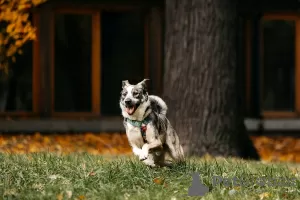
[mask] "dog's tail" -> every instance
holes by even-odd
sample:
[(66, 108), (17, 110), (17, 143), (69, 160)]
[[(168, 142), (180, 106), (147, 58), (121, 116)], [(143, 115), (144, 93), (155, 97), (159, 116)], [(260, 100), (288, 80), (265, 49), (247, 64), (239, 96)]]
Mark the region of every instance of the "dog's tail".
[(152, 109), (156, 109), (153, 111), (157, 112), (158, 115), (162, 118), (166, 117), (167, 112), (168, 108), (166, 104), (160, 97), (153, 95), (149, 95), (149, 97), (151, 104)]

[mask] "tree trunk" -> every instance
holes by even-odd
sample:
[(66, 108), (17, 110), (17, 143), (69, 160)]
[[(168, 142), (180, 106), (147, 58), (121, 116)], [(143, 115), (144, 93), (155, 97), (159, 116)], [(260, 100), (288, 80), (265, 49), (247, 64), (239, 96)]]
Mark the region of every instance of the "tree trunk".
[(249, 137), (246, 133), (244, 125), (242, 109), (241, 94), (239, 88), (240, 83), (237, 78), (243, 74), (238, 74), (238, 70), (236, 54), (237, 46), (237, 30), (238, 26), (237, 9), (237, 0), (166, 0), (166, 28), (165, 49), (164, 96), (169, 108), (168, 116), (179, 136), (186, 155), (190, 156), (195, 155), (201, 156), (207, 153), (214, 156), (230, 156), (246, 158), (259, 159), (258, 155)]

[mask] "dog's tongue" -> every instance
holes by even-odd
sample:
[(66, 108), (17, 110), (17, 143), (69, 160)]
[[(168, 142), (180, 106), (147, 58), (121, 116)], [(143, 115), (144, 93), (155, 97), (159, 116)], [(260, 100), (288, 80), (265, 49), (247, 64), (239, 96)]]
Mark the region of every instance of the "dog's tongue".
[(134, 107), (130, 107), (132, 108), (126, 108), (126, 111), (129, 115), (133, 114), (134, 110)]

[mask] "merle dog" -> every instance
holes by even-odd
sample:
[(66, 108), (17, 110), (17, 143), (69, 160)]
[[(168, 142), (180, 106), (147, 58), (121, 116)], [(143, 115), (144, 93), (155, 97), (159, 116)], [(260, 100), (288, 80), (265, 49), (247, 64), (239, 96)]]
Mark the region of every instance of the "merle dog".
[(128, 80), (122, 81), (122, 89), (120, 101), (120, 105), (124, 119), (124, 124), (128, 140), (134, 154), (135, 155), (148, 166), (163, 166), (167, 164), (165, 161), (165, 157), (168, 153), (174, 161), (183, 161), (184, 157), (182, 146), (180, 144), (178, 136), (175, 130), (174, 130), (166, 116), (168, 108), (165, 102), (160, 97), (148, 94), (146, 87), (146, 81), (149, 79), (144, 79), (144, 80), (135, 85), (131, 85)]

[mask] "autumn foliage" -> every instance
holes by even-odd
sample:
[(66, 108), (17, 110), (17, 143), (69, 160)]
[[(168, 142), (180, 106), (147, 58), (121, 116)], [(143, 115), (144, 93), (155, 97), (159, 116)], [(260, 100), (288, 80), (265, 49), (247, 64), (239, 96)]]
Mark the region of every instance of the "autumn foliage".
[[(105, 154), (116, 155), (133, 155), (125, 133), (93, 133), (85, 132), (87, 133), (70, 134), (72, 133), (58, 134), (59, 133), (44, 134), (37, 133), (31, 134), (0, 134), (0, 153), (6, 152), (9, 153), (19, 153), (21, 154), (26, 153), (47, 152), (51, 152), (60, 154), (79, 153), (83, 152), (95, 155), (101, 155)], [(283, 161), (300, 163), (300, 138), (276, 136), (271, 137), (261, 136), (251, 136), (254, 145), (260, 155), (262, 160), (267, 161)]]
[(300, 138), (293, 137), (289, 136), (252, 136), (251, 138), (256, 148), (262, 159), (262, 160), (272, 162), (276, 161), (300, 163)]
[(60, 154), (77, 153), (81, 153), (83, 152), (95, 155), (100, 154), (108, 154), (112, 155), (127, 154), (131, 154), (131, 149), (129, 145), (125, 134), (113, 133), (93, 133), (85, 132), (87, 133), (69, 134), (59, 134), (55, 133), (47, 134), (41, 134), (37, 132), (33, 134), (10, 134), (0, 135), (0, 152), (15, 153), (28, 153), (47, 152), (51, 152)]
[(36, 39), (35, 33), (36, 29), (33, 25), (29, 18), (30, 13), (30, 9), (40, 4), (45, 2), (47, 0), (0, 0), (0, 68), (1, 70), (5, 69), (7, 71), (10, 62), (16, 62), (16, 54), (22, 54), (21, 48), (26, 42), (31, 41)]

